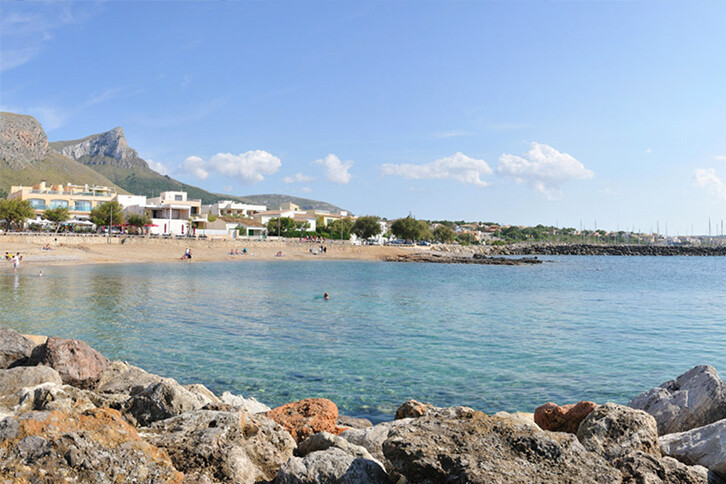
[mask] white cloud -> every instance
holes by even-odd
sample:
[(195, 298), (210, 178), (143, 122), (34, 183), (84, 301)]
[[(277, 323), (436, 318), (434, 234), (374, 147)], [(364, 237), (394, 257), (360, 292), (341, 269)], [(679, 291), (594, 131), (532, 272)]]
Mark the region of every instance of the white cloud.
[(532, 142), (529, 150), (522, 157), (505, 153), (499, 159), (497, 171), (500, 175), (514, 178), (518, 183), (525, 183), (545, 195), (550, 199), (557, 198), (561, 193), (561, 185), (570, 180), (594, 178), (594, 173), (590, 170), (586, 169), (582, 163), (570, 155), (560, 152), (548, 145)]
[(409, 179), (452, 179), (464, 183), (485, 187), (491, 184), (481, 179), (483, 175), (492, 175), (492, 170), (485, 160), (472, 158), (458, 152), (450, 156), (425, 164), (383, 164), (380, 171), (385, 175), (400, 176)]
[(647, 148), (645, 152), (647, 153), (645, 154), (650, 154), (652, 153), (652, 149), (651, 148)]
[(147, 159), (149, 160), (146, 160), (150, 168), (155, 171), (163, 175), (167, 175), (169, 172), (169, 170), (167, 166), (160, 162), (156, 162), (151, 159)]
[(236, 155), (229, 153), (219, 153), (213, 156), (209, 161), (209, 168), (214, 171), (226, 176), (236, 178), (245, 184), (255, 184), (263, 180), (265, 175), (270, 175), (276, 173), (280, 168), (282, 164), (280, 159), (273, 155), (263, 150), (255, 150)]
[(183, 163), (183, 169), (184, 171), (193, 175), (199, 179), (204, 180), (208, 178), (209, 174), (205, 167), (205, 163), (203, 159), (199, 157), (195, 156), (189, 156)]
[(299, 172), (292, 176), (288, 176), (283, 179), (284, 183), (288, 184), (297, 183), (302, 183), (309, 182), (314, 180), (314, 178), (303, 174)]
[(308, 193), (312, 192), (312, 189), (309, 187), (305, 187), (305, 186), (300, 188), (300, 192), (304, 193)]
[(265, 175), (270, 175), (278, 171), (282, 164), (279, 158), (263, 150), (254, 150), (236, 155), (231, 153), (219, 153), (211, 157), (208, 162), (197, 156), (190, 156), (183, 162), (183, 171), (192, 174), (201, 180), (206, 179), (211, 171), (229, 178), (235, 178), (245, 184), (255, 184), (263, 180)]
[(715, 169), (698, 169), (694, 171), (695, 180), (694, 185), (704, 189), (709, 193), (721, 199), (726, 200), (726, 183), (716, 174)]
[(354, 162), (350, 161), (341, 162), (339, 158), (333, 154), (329, 154), (323, 159), (319, 159), (313, 162), (314, 164), (324, 166), (326, 169), (326, 175), (328, 180), (335, 183), (348, 184), (353, 176), (349, 173), (349, 169), (353, 166)]
[(715, 155), (714, 158), (715, 159), (719, 161), (726, 161), (726, 156), (724, 155)]

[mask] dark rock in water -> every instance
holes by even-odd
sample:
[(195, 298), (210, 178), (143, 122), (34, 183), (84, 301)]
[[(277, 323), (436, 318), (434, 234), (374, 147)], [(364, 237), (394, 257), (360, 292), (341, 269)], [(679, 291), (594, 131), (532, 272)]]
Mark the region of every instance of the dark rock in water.
[(358, 418), (341, 415), (339, 415), (337, 421), (337, 426), (358, 429), (366, 428), (374, 426), (370, 420), (363, 418)]
[(356, 457), (336, 447), (332, 447), (324, 451), (313, 452), (302, 458), (294, 457), (289, 460), (281, 467), (275, 480), (275, 484), (327, 484), (331, 483), (360, 484), (387, 484), (391, 482), (386, 473), (379, 463), (373, 460)]
[(149, 385), (146, 389), (128, 399), (121, 407), (121, 411), (130, 422), (138, 426), (147, 426), (154, 422), (170, 418), (184, 413), (202, 408), (207, 403), (193, 393), (181, 386), (174, 379), (163, 379), (162, 381)]
[(35, 347), (30, 358), (30, 364), (50, 366), (58, 371), (64, 383), (81, 388), (94, 388), (103, 372), (109, 365), (109, 361), (86, 343), (80, 340), (49, 337), (45, 344)]
[(267, 416), (282, 425), (292, 436), (297, 442), (301, 442), (315, 433), (324, 431), (336, 434), (340, 433), (337, 426), (338, 412), (337, 405), (328, 399), (305, 399), (300, 401), (289, 403), (273, 409), (267, 412)]
[(535, 430), (530, 426), (523, 425), (515, 419), (488, 416), (480, 412), (473, 411), (458, 418), (438, 418), (434, 416), (425, 416), (390, 429), (388, 438), (383, 445), (383, 452), (397, 473), (405, 477), (409, 482), (424, 483), (501, 483), (524, 482), (551, 483), (616, 483), (621, 481), (620, 472), (609, 466), (603, 458), (585, 450), (573, 435)]
[(676, 379), (664, 383), (660, 386), (639, 395), (628, 403), (630, 407), (646, 411), (654, 417), (658, 425), (658, 431), (659, 435), (685, 431), (712, 423), (722, 419), (726, 418), (726, 384), (719, 377), (713, 366), (701, 365), (693, 368)]
[(580, 424), (598, 405), (590, 401), (582, 401), (575, 404), (571, 404), (560, 406), (550, 402), (535, 409), (534, 416), (535, 423), (544, 430), (573, 433), (571, 434), (576, 434)]
[(643, 411), (612, 403), (607, 403), (592, 411), (583, 421), (580, 425), (577, 434), (579, 440), (587, 450), (598, 453), (606, 459), (610, 460), (638, 451), (660, 457), (661, 453), (659, 447), (656, 423), (652, 416)]
[(186, 473), (187, 482), (198, 482), (208, 480), (215, 482), (253, 483), (272, 480), (281, 466), (293, 455), (295, 443), (291, 436), (279, 425), (262, 415), (253, 415), (238, 411), (226, 412), (199, 410), (185, 413), (179, 416), (157, 422), (142, 431), (142, 435), (151, 443), (167, 451), (176, 468)]
[(48, 412), (31, 412), (8, 418), (0, 422), (0, 436), (3, 440), (0, 452), (0, 482), (90, 482), (105, 483), (118, 482), (181, 483), (184, 476), (174, 468), (166, 453), (142, 440), (134, 428), (125, 422), (117, 411), (109, 409), (96, 409), (81, 413), (52, 411)]
[(726, 480), (726, 418), (717, 422), (681, 433), (668, 434), (660, 438), (660, 447), (663, 453), (689, 465), (702, 465)]
[(417, 252), (383, 257), (382, 260), (388, 262), (408, 262), (431, 263), (464, 264), (497, 265), (518, 265), (539, 264), (543, 262), (535, 257), (527, 257), (518, 259), (502, 257), (491, 257), (480, 254), (475, 254), (467, 256), (458, 255), (454, 255), (447, 253), (423, 252)]
[(32, 341), (13, 330), (9, 328), (0, 327), (0, 369), (8, 369), (12, 364), (29, 357), (35, 345)]

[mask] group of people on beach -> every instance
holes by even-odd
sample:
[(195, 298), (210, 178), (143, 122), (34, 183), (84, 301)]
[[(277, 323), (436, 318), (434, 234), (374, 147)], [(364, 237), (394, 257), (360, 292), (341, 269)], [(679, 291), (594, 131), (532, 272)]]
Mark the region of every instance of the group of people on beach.
[(315, 255), (327, 253), (327, 246), (323, 245), (319, 246), (321, 247), (315, 248), (311, 246), (309, 250), (310, 254)]
[(236, 248), (227, 253), (227, 255), (247, 255), (248, 253), (248, 251), (246, 247), (240, 251)]

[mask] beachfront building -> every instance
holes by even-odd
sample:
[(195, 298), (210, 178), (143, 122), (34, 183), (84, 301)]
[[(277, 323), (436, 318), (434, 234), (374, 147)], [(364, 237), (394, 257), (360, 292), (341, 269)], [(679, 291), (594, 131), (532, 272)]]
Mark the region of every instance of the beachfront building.
[(203, 213), (210, 214), (215, 216), (238, 217), (250, 217), (267, 210), (266, 205), (260, 205), (250, 204), (227, 200), (219, 201), (214, 204), (202, 206)]
[(70, 218), (69, 222), (77, 221), (87, 222), (93, 209), (99, 205), (117, 199), (116, 188), (93, 185), (73, 185), (69, 183), (65, 185), (51, 184), (42, 181), (32, 186), (12, 186), (8, 195), (8, 199), (16, 199), (29, 201), (37, 218), (42, 218), (44, 210), (62, 207), (69, 209)]
[[(300, 208), (293, 204), (293, 208), (266, 211), (258, 213), (254, 218), (255, 221), (259, 221), (260, 226), (266, 227), (268, 222), (272, 219), (277, 218), (291, 218), (296, 222), (306, 222), (307, 226), (306, 231), (313, 232), (316, 230), (316, 217), (310, 215), (306, 212), (298, 209)], [(275, 235), (271, 233), (270, 235)]]
[(195, 235), (196, 228), (200, 226), (205, 227), (208, 222), (207, 216), (202, 214), (200, 199), (189, 199), (186, 192), (175, 191), (161, 192), (159, 197), (150, 198), (137, 196), (131, 197), (122, 196), (118, 201), (124, 208), (124, 213), (131, 214), (148, 215), (152, 221), (148, 232), (153, 235)]

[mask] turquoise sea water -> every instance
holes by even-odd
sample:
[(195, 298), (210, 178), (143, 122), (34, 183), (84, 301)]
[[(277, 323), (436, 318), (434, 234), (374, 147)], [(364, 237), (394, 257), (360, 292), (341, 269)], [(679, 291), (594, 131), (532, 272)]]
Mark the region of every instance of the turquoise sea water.
[[(410, 397), (442, 406), (467, 405), (487, 412), (530, 410), (547, 401), (566, 403), (582, 400), (627, 402), (631, 397), (704, 362), (726, 373), (726, 258), (669, 257), (550, 257), (551, 263), (522, 267), (322, 261), (258, 261), (46, 267), (41, 279), (27, 266), (17, 277), (7, 271), (0, 274), (0, 324), (23, 332), (83, 339), (111, 359), (120, 359), (185, 383), (203, 383), (216, 392), (228, 391), (256, 398), (272, 406), (307, 397), (327, 397), (338, 403), (342, 413), (378, 420), (390, 419), (397, 406)], [(322, 300), (323, 291), (332, 294), (329, 301)]]

